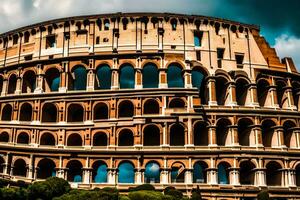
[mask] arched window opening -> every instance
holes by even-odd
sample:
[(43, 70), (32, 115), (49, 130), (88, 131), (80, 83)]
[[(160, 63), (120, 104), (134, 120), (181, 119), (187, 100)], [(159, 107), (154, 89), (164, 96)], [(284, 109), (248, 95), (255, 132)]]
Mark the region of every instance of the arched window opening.
[(93, 169), (92, 172), (92, 179), (94, 183), (106, 183), (107, 181), (107, 165), (102, 161), (95, 161), (97, 162), (93, 163), (92, 168)]
[(104, 103), (98, 103), (94, 108), (94, 120), (108, 119), (109, 118), (108, 114), (109, 110), (108, 112), (108, 106)]
[(0, 159), (0, 173), (3, 173), (4, 171), (5, 162), (3, 158), (1, 156)]
[[(250, 146), (251, 142), (251, 139), (253, 140), (255, 138), (251, 138), (251, 136), (252, 127), (251, 126), (253, 125), (252, 121), (246, 118), (245, 118), (238, 121), (238, 134), (239, 144), (242, 146)], [(254, 144), (254, 141), (253, 142)]]
[(122, 130), (119, 134), (118, 141), (118, 146), (133, 146), (134, 144), (134, 140), (132, 131), (127, 129)]
[(120, 89), (134, 89), (135, 87), (135, 72), (133, 66), (129, 64), (124, 64), (126, 65), (121, 66), (120, 71), (119, 81), (120, 85)]
[(82, 182), (82, 169), (83, 167), (80, 161), (74, 160), (70, 161), (69, 161), (66, 167), (67, 167), (68, 171), (67, 172), (67, 180), (71, 182)]
[(255, 170), (255, 166), (252, 162), (248, 161), (245, 161), (240, 164), (240, 183), (243, 185), (254, 185)]
[(118, 183), (134, 183), (135, 176), (134, 167), (132, 163), (128, 162), (124, 161), (126, 162), (123, 162), (119, 165), (118, 170)]
[(283, 124), (284, 136), (284, 143), (288, 148), (292, 147), (296, 147), (297, 146), (296, 141), (296, 136), (293, 132), (293, 131), (296, 126), (297, 125), (293, 122), (291, 121), (287, 121)]
[(108, 19), (105, 19), (104, 22), (104, 30), (109, 30), (110, 27), (110, 23)]
[(111, 89), (111, 70), (109, 66), (105, 64), (98, 67), (96, 73), (96, 82), (95, 80), (96, 85), (96, 89)]
[(249, 87), (249, 86), (248, 82), (244, 79), (238, 79), (236, 82), (236, 96), (237, 104), (241, 106), (244, 106), (246, 103), (247, 99), (247, 95)]
[(299, 188), (300, 184), (300, 165), (297, 165), (295, 172), (296, 174), (296, 186), (298, 186)]
[(160, 131), (158, 127), (154, 125), (148, 125), (146, 128), (145, 126), (143, 138), (144, 142), (143, 141), (144, 146), (159, 146), (160, 144)]
[(172, 30), (175, 31), (177, 27), (177, 20), (173, 18), (172, 20), (171, 18), (171, 22)]
[(293, 96), (294, 104), (299, 110), (300, 103), (299, 105), (300, 101), (299, 103), (300, 88), (300, 82), (297, 81), (296, 83), (296, 81), (292, 83), (292, 90)]
[(26, 163), (23, 159), (19, 159), (14, 162), (13, 171), (13, 175), (16, 176), (26, 177), (27, 173), (27, 170)]
[(201, 162), (196, 162), (194, 165), (193, 170), (194, 168), (193, 173), (193, 183), (207, 183), (207, 173), (208, 165), (204, 162), (203, 162), (199, 161)]
[(228, 83), (227, 79), (221, 76), (217, 77), (216, 78), (216, 93), (217, 101), (218, 105), (224, 105), (228, 96)]
[(269, 81), (267, 81), (263, 79), (262, 79), (258, 81), (257, 86), (257, 92), (259, 104), (262, 108), (263, 107), (265, 106), (269, 91), (270, 86), (268, 82)]
[(181, 163), (176, 162), (176, 163), (173, 164), (171, 168), (171, 182), (174, 183), (184, 183), (185, 171), (185, 166)]
[(83, 122), (84, 118), (84, 111), (83, 107), (79, 104), (71, 104), (68, 108), (68, 117), (67, 121), (70, 122)]
[(146, 164), (145, 169), (144, 175), (145, 183), (150, 183), (152, 184), (161, 182), (160, 181), (160, 167), (158, 163), (154, 162), (150, 162)]
[(60, 82), (60, 73), (58, 69), (56, 68), (52, 68), (48, 70), (47, 70), (45, 74), (46, 84), (47, 82), (46, 87), (46, 89), (44, 89), (48, 92), (49, 91), (57, 91), (59, 90)]
[(48, 177), (52, 177), (56, 176), (56, 169), (55, 171), (56, 166), (54, 162), (52, 160), (45, 158), (47, 159), (41, 159), (43, 160), (39, 161), (38, 165), (37, 176), (38, 179), (47, 179)]
[(0, 142), (6, 143), (9, 142), (9, 134), (6, 132), (2, 132), (0, 135)]
[(23, 104), (22, 105), (20, 111), (20, 119), (18, 120), (23, 121), (32, 121), (32, 107), (29, 103), (25, 103)]
[(82, 146), (82, 138), (79, 134), (75, 133), (71, 134), (68, 138), (67, 142), (67, 146)]
[(144, 114), (159, 114), (160, 112), (160, 108), (159, 104), (156, 100), (152, 99), (147, 100), (144, 104)]
[(81, 66), (76, 66), (72, 71), (73, 85), (71, 85), (74, 87), (70, 89), (77, 90), (86, 90), (87, 78), (87, 72), (85, 67)]
[(208, 146), (208, 131), (207, 124), (203, 122), (200, 122), (196, 123), (193, 130), (194, 132), (194, 145), (197, 146)]
[(192, 77), (192, 83), (193, 87), (198, 88), (199, 92), (199, 95), (201, 100), (201, 104), (207, 104), (207, 94), (208, 94), (206, 90), (206, 84), (205, 79), (207, 76), (207, 74), (201, 70), (196, 68), (193, 68), (191, 73)]
[[(264, 147), (272, 147), (273, 142), (274, 128), (277, 125), (271, 120), (265, 120), (264, 122), (263, 120), (262, 127), (262, 139)], [(276, 143), (275, 140), (274, 142)]]
[(8, 94), (14, 94), (16, 90), (17, 78), (18, 77), (14, 74), (13, 74), (9, 77), (8, 90)]
[(173, 98), (169, 104), (169, 108), (185, 108), (185, 104), (184, 100), (183, 100), (179, 98), (174, 98), (174, 100)]
[(11, 121), (12, 119), (12, 106), (10, 104), (6, 104), (2, 110), (2, 121)]
[(23, 78), (22, 89), (22, 93), (30, 93), (34, 92), (36, 85), (36, 74), (32, 71), (28, 71), (24, 74)]
[(179, 64), (174, 63), (169, 66), (167, 72), (167, 77), (168, 87), (171, 88), (183, 88), (184, 86), (184, 80), (182, 74), (182, 69)]
[(143, 78), (142, 77), (143, 83), (143, 88), (158, 88), (159, 78), (158, 70), (157, 69), (156, 65), (152, 64), (148, 64), (146, 65), (145, 65), (142, 72)]
[(3, 78), (4, 77), (0, 76), (0, 96), (2, 94), (3, 86)]
[(170, 131), (170, 145), (173, 146), (184, 146), (185, 144), (185, 131), (184, 127), (180, 124), (175, 124), (171, 126)]
[(93, 146), (107, 146), (108, 141), (107, 136), (105, 133), (102, 132), (94, 134), (93, 139)]
[(55, 137), (50, 133), (46, 133), (42, 134), (42, 135), (40, 139), (40, 145), (42, 145), (55, 146)]
[(221, 184), (229, 184), (229, 171), (230, 165), (227, 163), (223, 162), (219, 164), (217, 168), (218, 168), (218, 183)]
[(46, 103), (46, 105), (45, 103), (42, 109), (42, 122), (57, 122), (57, 108), (54, 104), (50, 103)]
[(277, 99), (278, 103), (281, 109), (282, 108), (284, 101), (285, 103), (286, 97), (284, 97), (284, 95), (286, 88), (286, 83), (282, 80), (277, 80), (276, 83)]
[(231, 124), (231, 122), (227, 119), (220, 119), (219, 121), (218, 119), (216, 131), (217, 139), (217, 144), (220, 146), (225, 146), (227, 143), (228, 137), (229, 139), (229, 127)]
[(29, 135), (27, 133), (23, 132), (19, 134), (17, 138), (17, 143), (20, 144), (29, 144)]
[(128, 100), (124, 101), (123, 101), (119, 104), (118, 109), (118, 114), (119, 118), (126, 117), (133, 117), (134, 113), (134, 106), (132, 102), (130, 101), (126, 101)]
[(267, 186), (281, 186), (281, 181), (282, 183), (281, 176), (281, 168), (280, 164), (274, 161), (270, 161), (266, 166), (266, 172)]
[(202, 31), (195, 31), (194, 34), (194, 43), (195, 47), (200, 47), (202, 43), (203, 33)]

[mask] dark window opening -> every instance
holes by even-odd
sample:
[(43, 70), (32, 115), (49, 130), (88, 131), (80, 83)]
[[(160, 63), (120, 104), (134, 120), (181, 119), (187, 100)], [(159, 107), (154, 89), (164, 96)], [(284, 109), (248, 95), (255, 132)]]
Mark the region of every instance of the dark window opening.
[(160, 144), (160, 131), (158, 127), (154, 125), (151, 125), (147, 126), (144, 130), (144, 136), (143, 140), (144, 140), (143, 142), (144, 146), (159, 146)]
[(96, 44), (100, 44), (100, 37), (98, 35), (96, 38)]
[(13, 45), (16, 45), (18, 42), (18, 35), (14, 35), (13, 38)]
[(236, 54), (235, 57), (238, 69), (239, 68), (243, 68), (244, 56), (245, 55), (240, 54)]
[(201, 51), (196, 51), (196, 59), (199, 61), (201, 61)]
[(56, 39), (55, 35), (49, 35), (51, 36), (47, 36), (46, 39), (46, 49), (50, 48), (54, 48), (56, 45)]
[(30, 34), (29, 32), (25, 32), (24, 37), (24, 43), (28, 43), (29, 42)]
[(196, 47), (200, 47), (202, 44), (203, 32), (201, 31), (195, 31), (194, 34), (194, 44)]
[(133, 117), (134, 113), (134, 106), (131, 101), (124, 101), (120, 103), (118, 109), (118, 111), (119, 109), (118, 114), (120, 118), (123, 117)]
[(104, 133), (96, 133), (93, 137), (93, 146), (107, 146), (107, 135)]
[(119, 135), (118, 145), (121, 146), (133, 146), (134, 142), (133, 133), (129, 130), (123, 130)]
[(225, 49), (223, 48), (217, 48), (217, 58), (219, 59), (223, 59), (224, 57), (224, 53)]

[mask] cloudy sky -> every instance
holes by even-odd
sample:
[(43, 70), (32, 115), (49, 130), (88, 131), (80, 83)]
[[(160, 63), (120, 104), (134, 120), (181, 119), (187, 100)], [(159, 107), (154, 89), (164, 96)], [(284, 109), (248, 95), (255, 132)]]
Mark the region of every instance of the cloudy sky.
[(46, 20), (77, 15), (117, 12), (167, 12), (189, 14), (195, 14), (219, 17), (247, 23), (260, 25), (262, 33), (267, 39), (271, 45), (275, 47), (280, 57), (288, 56), (293, 58), (299, 70), (300, 68), (300, 0), (0, 0), (0, 32), (2, 33), (18, 27)]

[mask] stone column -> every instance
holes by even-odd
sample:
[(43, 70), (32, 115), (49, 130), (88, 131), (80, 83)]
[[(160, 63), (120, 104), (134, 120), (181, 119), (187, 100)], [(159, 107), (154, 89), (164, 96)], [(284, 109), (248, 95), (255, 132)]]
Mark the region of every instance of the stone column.
[(34, 173), (34, 158), (32, 153), (30, 156), (29, 164), (28, 165), (28, 169), (27, 178), (29, 179), (33, 179), (35, 171)]
[(186, 168), (185, 175), (184, 180), (185, 178), (184, 183), (187, 184), (193, 184), (193, 174), (192, 170), (194, 169), (189, 168), (187, 170)]
[(161, 171), (160, 183), (163, 184), (169, 184), (169, 173), (170, 169), (166, 168), (162, 168)]
[(240, 168), (236, 165), (238, 165), (238, 158), (235, 158), (234, 160), (234, 164), (232, 168), (230, 168), (229, 177), (231, 186), (232, 185), (240, 185)]
[(166, 69), (159, 69), (159, 88), (168, 88), (167, 80), (167, 76)]
[(91, 180), (91, 174), (92, 168), (86, 167), (84, 168), (83, 169), (83, 181), (81, 181), (85, 184), (90, 184)]
[(213, 147), (217, 146), (216, 135), (216, 126), (208, 126), (208, 145), (209, 147)]
[(87, 86), (86, 90), (89, 91), (94, 91), (95, 85), (95, 76), (94, 69), (88, 69), (87, 80)]
[(218, 183), (217, 169), (216, 166), (216, 159), (214, 158), (210, 158), (210, 166), (207, 170), (207, 184), (213, 185), (217, 185)]
[(229, 126), (229, 129), (228, 134), (230, 134), (230, 137), (226, 139), (226, 143), (225, 146), (227, 143), (228, 140), (228, 144), (231, 146), (241, 146), (239, 145), (238, 136), (238, 129), (237, 125), (231, 125), (233, 126)]
[(3, 174), (8, 175), (9, 175), (9, 164), (10, 152), (8, 152), (5, 157), (5, 161), (3, 170)]
[(163, 137), (162, 145), (160, 146), (164, 147), (168, 147), (169, 146), (168, 137), (168, 127), (166, 121), (163, 125), (163, 135), (162, 139)]
[(17, 78), (16, 87), (15, 94), (21, 94), (22, 90), (22, 76), (21, 78), (20, 73)]
[(63, 167), (63, 159), (61, 155), (59, 158), (59, 166), (56, 170), (56, 176), (60, 178), (66, 179), (66, 175), (65, 170)]
[(266, 169), (264, 168), (256, 168), (255, 174), (254, 183), (255, 186), (264, 187), (266, 186)]
[(248, 105), (246, 106), (259, 107), (257, 92), (257, 88), (256, 83), (250, 83), (248, 90), (248, 93), (250, 93), (250, 101)]
[(216, 82), (215, 77), (211, 76), (209, 77), (207, 77), (207, 86), (209, 91), (208, 100), (208, 105), (211, 106), (217, 106), (216, 91), (216, 84), (215, 86)]
[(225, 99), (225, 106), (237, 106), (236, 97), (236, 87), (234, 82), (229, 82), (228, 85), (229, 83), (227, 90), (229, 94), (229, 97)]
[(135, 71), (135, 89), (141, 89), (143, 88), (142, 79), (142, 70), (140, 68), (136, 68)]
[(42, 93), (43, 91), (43, 82), (44, 76), (42, 68), (42, 66), (43, 65), (39, 64), (37, 66), (38, 73), (37, 71), (36, 78), (36, 87), (34, 91), (34, 93)]
[(108, 184), (110, 184), (115, 185), (117, 182), (117, 169), (115, 168), (108, 168), (107, 171), (108, 169), (107, 176), (107, 180)]
[[(283, 127), (279, 126), (281, 127), (278, 126), (276, 127), (275, 128), (274, 133), (272, 134), (274, 134), (272, 139), (272, 143), (272, 147), (278, 147), (282, 148), (286, 148), (286, 146), (284, 142), (284, 131)], [(276, 144), (273, 143), (274, 141)], [(273, 144), (276, 145), (274, 146), (273, 145)]]
[(296, 170), (292, 169), (289, 169), (288, 172), (288, 181), (289, 179), (288, 186), (291, 187), (297, 187), (296, 184)]
[(135, 174), (135, 184), (142, 184), (142, 170), (140, 169), (136, 169)]
[(64, 93), (68, 90), (68, 75), (69, 65), (69, 61), (64, 61), (64, 63), (63, 61), (61, 65), (60, 78), (60, 83), (59, 92)]
[(191, 70), (184, 70), (184, 77), (183, 75), (184, 79), (184, 87), (187, 88), (192, 88), (192, 81)]
[(254, 139), (253, 144), (251, 141), (253, 140), (250, 140), (250, 146), (263, 147), (262, 136), (262, 132), (261, 125), (254, 125), (252, 126), (252, 130), (254, 133)]
[(6, 96), (8, 92), (8, 80), (5, 74), (5, 77), (3, 79), (3, 83), (2, 87), (1, 96)]
[[(269, 93), (271, 97), (271, 107), (274, 108), (279, 108), (278, 99), (277, 101), (277, 96), (276, 85), (272, 84), (269, 89)], [(267, 99), (266, 100), (267, 102)]]
[(112, 70), (111, 84), (111, 88), (112, 90), (116, 90), (119, 89), (119, 73), (118, 64), (118, 60), (117, 58), (113, 58), (113, 65), (111, 70)]

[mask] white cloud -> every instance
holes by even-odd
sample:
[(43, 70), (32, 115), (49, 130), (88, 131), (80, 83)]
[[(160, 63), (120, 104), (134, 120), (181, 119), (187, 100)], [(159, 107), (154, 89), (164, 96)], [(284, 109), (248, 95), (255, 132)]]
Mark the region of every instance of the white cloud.
[(294, 36), (290, 36), (286, 34), (282, 34), (282, 35), (276, 38), (275, 40), (275, 44), (274, 46), (277, 51), (278, 54), (281, 58), (286, 57), (292, 57), (297, 68), (300, 72), (300, 38), (298, 38)]

